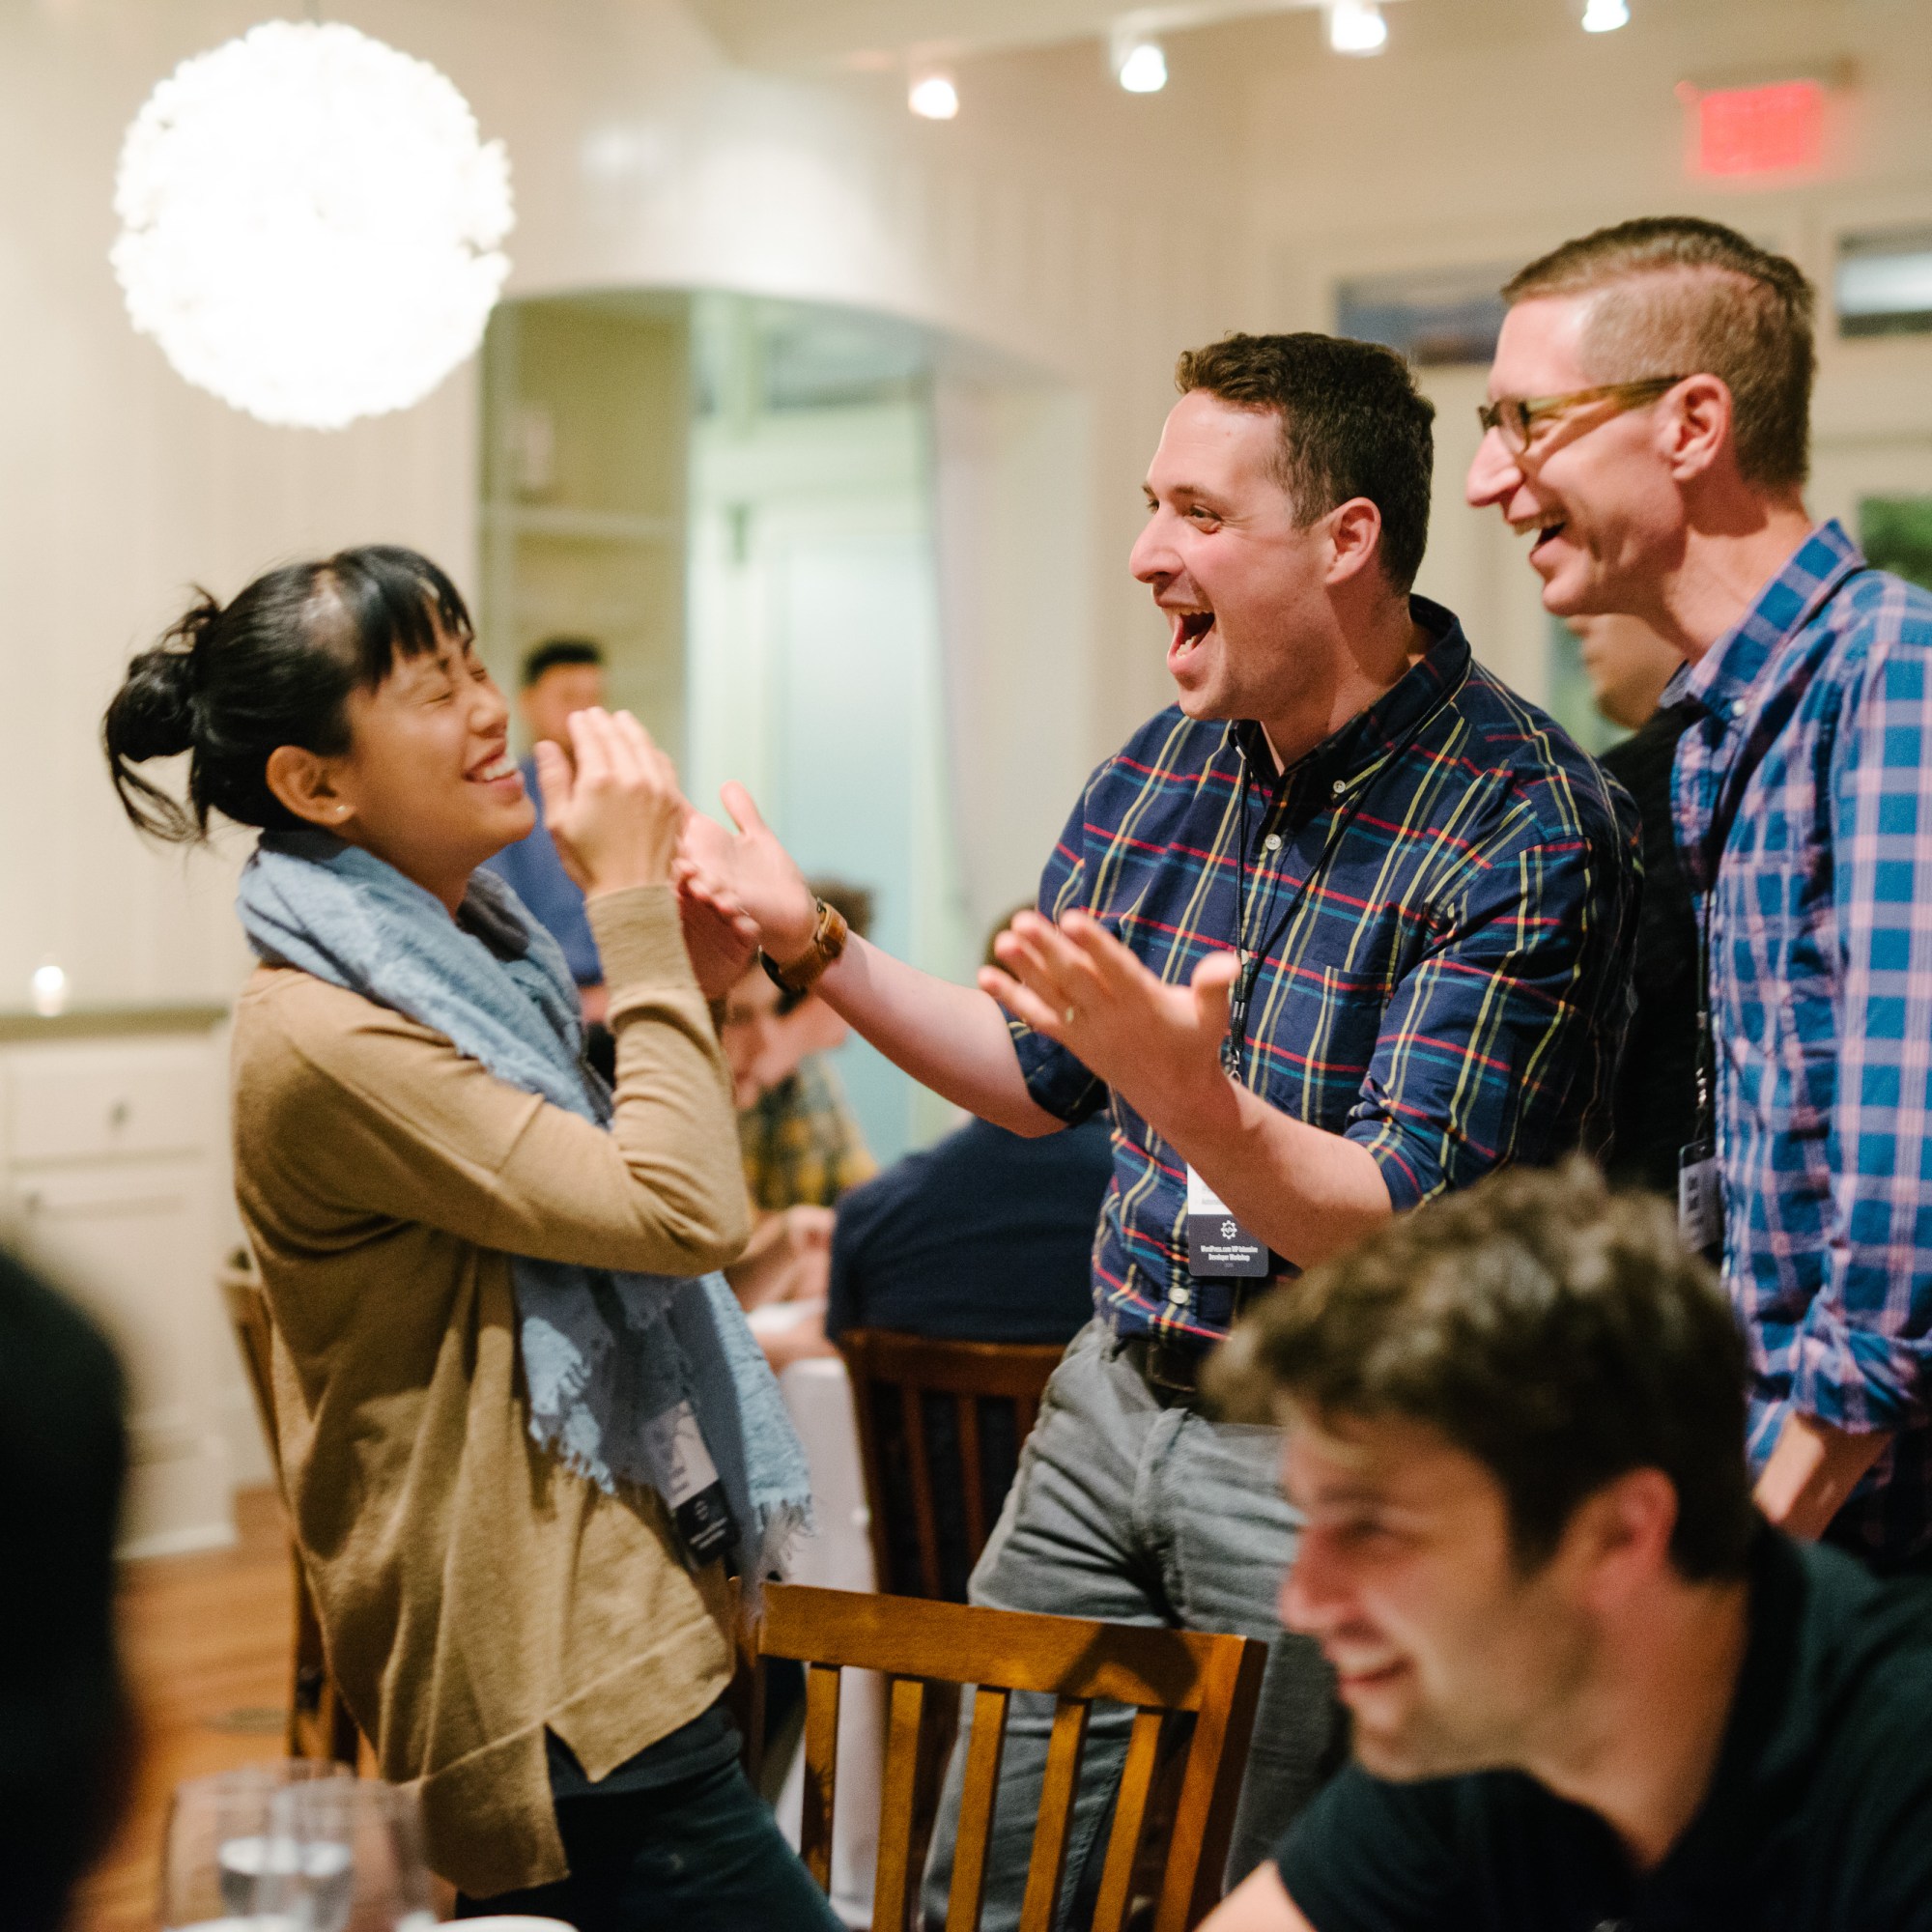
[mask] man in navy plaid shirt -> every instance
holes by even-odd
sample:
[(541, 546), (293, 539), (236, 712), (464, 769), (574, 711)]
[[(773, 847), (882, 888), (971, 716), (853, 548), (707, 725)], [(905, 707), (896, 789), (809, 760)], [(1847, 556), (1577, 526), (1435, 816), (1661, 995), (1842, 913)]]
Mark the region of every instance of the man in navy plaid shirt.
[[(1166, 617), (1177, 699), (1094, 774), (1047, 865), (1037, 912), (1018, 916), (977, 990), (938, 981), (831, 929), (742, 788), (725, 788), (739, 837), (694, 818), (686, 856), (753, 913), (779, 974), (810, 981), (864, 1036), (917, 1077), (987, 1120), (1034, 1135), (1109, 1109), (1116, 1159), (1094, 1253), (1095, 1317), (1056, 1373), (1009, 1502), (972, 1580), (973, 1601), (1006, 1607), (1242, 1632), (1272, 1642), (1243, 1797), (1233, 1823), (1232, 1871), (1251, 1867), (1332, 1763), (1339, 1738), (1330, 1679), (1312, 1641), (1281, 1633), (1273, 1598), (1296, 1527), (1278, 1487), (1274, 1432), (1218, 1424), (1199, 1405), (1195, 1367), (1248, 1299), (1406, 1208), (1513, 1160), (1546, 1161), (1578, 1142), (1605, 1099), (1624, 1017), (1636, 882), (1628, 802), (1552, 723), (1481, 668), (1452, 613), (1410, 593), (1428, 525), (1433, 412), (1401, 358), (1376, 346), (1304, 335), (1235, 338), (1181, 357), (1177, 403), (1146, 480), (1150, 517), (1131, 562)], [(1052, 1705), (1021, 1699), (1009, 1728), (988, 1869), (986, 1927), (1016, 1921)], [(1067, 1858), (1070, 1890), (1094, 1878), (1128, 1714), (1101, 1708), (1093, 1717)], [(962, 1748), (927, 1874), (927, 1919), (946, 1913)]]
[[(1663, 697), (1700, 707), (1678, 749), (1673, 788), (1677, 838), (1708, 934), (1709, 1067), (1724, 1279), (1750, 1344), (1750, 1449), (1761, 1510), (1794, 1534), (1841, 1542), (1882, 1571), (1932, 1568), (1932, 1432), (1926, 1374), (1932, 1282), (1932, 596), (1868, 566), (1836, 522), (1813, 526), (1802, 500), (1813, 363), (1811, 289), (1797, 268), (1713, 222), (1675, 217), (1629, 222), (1566, 244), (1515, 276), (1467, 495), (1536, 537), (1530, 555), (1552, 613), (1634, 612), (1675, 642), (1688, 662)], [(1717, 1214), (1690, 1236), (1716, 1245)]]

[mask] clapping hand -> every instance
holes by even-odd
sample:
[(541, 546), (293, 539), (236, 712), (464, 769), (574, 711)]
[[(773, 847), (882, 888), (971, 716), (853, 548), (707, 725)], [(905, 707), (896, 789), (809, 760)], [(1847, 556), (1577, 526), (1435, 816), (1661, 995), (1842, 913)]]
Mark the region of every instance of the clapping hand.
[(1188, 986), (1166, 985), (1091, 915), (1073, 910), (1057, 926), (1036, 912), (1021, 912), (994, 944), (998, 965), (980, 969), (979, 985), (1034, 1031), (1062, 1043), (1157, 1129), (1194, 1102), (1227, 1088), (1219, 1052), (1228, 1029), (1230, 991), (1239, 966), (1233, 952), (1214, 952), (1200, 962)]
[(676, 885), (683, 934), (696, 978), (707, 1000), (722, 1000), (751, 965), (758, 946), (758, 928), (733, 894), (679, 860), (672, 865), (672, 881)]
[(810, 946), (816, 919), (815, 899), (803, 874), (762, 818), (745, 787), (729, 781), (720, 793), (736, 831), (728, 831), (698, 812), (691, 812), (683, 829), (674, 877), (682, 897), (724, 896), (753, 923), (766, 952), (782, 962), (797, 958)]
[(574, 712), (568, 721), (576, 765), (558, 745), (546, 741), (536, 746), (536, 763), (547, 826), (566, 872), (588, 896), (668, 880), (680, 832), (691, 810), (681, 793), (674, 766), (632, 714), (593, 708)]

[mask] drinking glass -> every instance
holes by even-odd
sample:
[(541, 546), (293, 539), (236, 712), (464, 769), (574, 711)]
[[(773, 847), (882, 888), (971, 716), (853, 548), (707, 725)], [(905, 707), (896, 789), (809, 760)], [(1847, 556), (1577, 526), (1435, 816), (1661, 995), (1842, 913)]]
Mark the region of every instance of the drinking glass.
[(269, 1854), (255, 1900), (260, 1932), (433, 1932), (435, 1921), (423, 1851), (419, 1809), (414, 1791), (371, 1779), (338, 1778), (293, 1785), (276, 1794), (270, 1807)]
[(283, 1758), (180, 1783), (173, 1796), (162, 1860), (159, 1910), (162, 1932), (181, 1932), (189, 1927), (222, 1927), (224, 1932), (243, 1932), (253, 1924), (259, 1883), (270, 1858), (270, 1807), (277, 1793), (294, 1786), (350, 1776), (344, 1766), (319, 1761)]

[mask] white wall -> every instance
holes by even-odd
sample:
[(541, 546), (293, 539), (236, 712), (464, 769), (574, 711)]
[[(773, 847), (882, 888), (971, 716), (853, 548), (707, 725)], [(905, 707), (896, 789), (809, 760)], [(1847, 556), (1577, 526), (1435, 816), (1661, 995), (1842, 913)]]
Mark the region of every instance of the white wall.
[[(1252, 242), (1265, 279), (1269, 327), (1330, 327), (1338, 277), (1425, 267), (1518, 266), (1565, 239), (1637, 213), (1693, 213), (1726, 222), (1789, 254), (1828, 292), (1835, 234), (1860, 227), (1932, 222), (1932, 12), (1919, 0), (1634, 0), (1632, 25), (1606, 37), (1581, 35), (1575, 7), (1543, 0), (1418, 0), (1390, 11), (1389, 50), (1369, 61), (1334, 58), (1321, 43), (1320, 19), (1304, 14), (1205, 37), (1194, 57), (1239, 83)], [(1533, 696), (1540, 696), (1546, 628), (1532, 572), (1492, 511), (1478, 518), (1462, 504), (1461, 479), (1477, 440), (1471, 406), (1483, 396), (1482, 371), (1431, 371), (1427, 384), (1439, 403), (1437, 500), (1421, 585), (1462, 611), (1479, 651)], [(1824, 295), (1813, 506), (1821, 514), (1847, 513), (1861, 490), (1932, 469), (1932, 339), (1838, 342)], [(1835, 71), (1849, 83), (1833, 101), (1829, 166), (1821, 180), (1766, 189), (1688, 180), (1678, 82), (1710, 87)]]
[[(733, 72), (672, 1), (368, 0), (327, 11), (443, 67), (512, 153), (518, 200), (514, 291), (636, 284), (728, 287), (844, 301), (914, 315), (1068, 375), (1093, 407), (1080, 481), (1103, 506), (1030, 531), (1054, 568), (1092, 586), (1094, 631), (1039, 640), (1079, 667), (1073, 703), (1046, 746), (1029, 724), (1025, 750), (1042, 810), (1012, 836), (1042, 851), (1086, 766), (1161, 696), (1157, 634), (1120, 568), (1136, 514), (1135, 477), (1158, 424), (1174, 348), (1221, 327), (1234, 306), (1217, 292), (1239, 279), (1234, 208), (1196, 232), (1197, 253), (1166, 251), (1154, 204), (1122, 159), (1123, 100), (1091, 66), (1091, 50), (987, 65), (973, 119), (943, 128), (911, 122), (891, 76), (804, 84)], [(125, 657), (176, 613), (194, 580), (225, 596), (271, 560), (378, 536), (419, 545), (472, 582), (474, 370), (466, 367), (415, 411), (331, 436), (263, 429), (185, 385), (128, 326), (106, 263), (119, 133), (160, 74), (261, 17), (259, 6), (217, 0), (3, 0), (0, 24), (0, 380), (6, 401), (0, 461), (0, 808), (11, 833), (0, 844), (0, 1009), (24, 1005), (27, 977), (45, 955), (60, 959), (82, 1005), (227, 996), (245, 964), (233, 931), (225, 867), (145, 851), (120, 821), (91, 748)], [(1129, 637), (1137, 646), (1125, 678), (1107, 674)]]

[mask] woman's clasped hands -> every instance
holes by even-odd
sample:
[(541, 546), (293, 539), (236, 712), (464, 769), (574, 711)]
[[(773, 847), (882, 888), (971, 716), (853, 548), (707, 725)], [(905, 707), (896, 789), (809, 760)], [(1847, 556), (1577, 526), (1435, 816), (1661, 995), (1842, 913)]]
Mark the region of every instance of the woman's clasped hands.
[[(546, 822), (565, 870), (589, 898), (636, 887), (670, 883), (686, 823), (696, 816), (682, 792), (673, 763), (633, 714), (589, 707), (570, 716), (571, 751), (550, 741), (538, 744), (535, 755)], [(720, 998), (742, 974), (757, 949), (757, 927), (726, 884), (714, 880), (679, 893), (680, 921), (698, 984), (708, 998)]]

